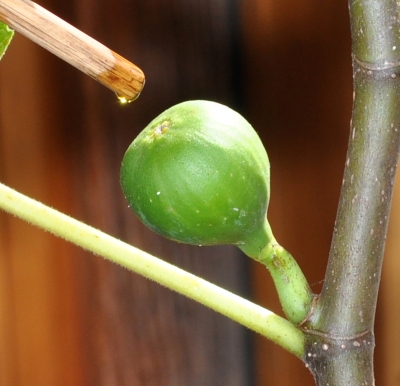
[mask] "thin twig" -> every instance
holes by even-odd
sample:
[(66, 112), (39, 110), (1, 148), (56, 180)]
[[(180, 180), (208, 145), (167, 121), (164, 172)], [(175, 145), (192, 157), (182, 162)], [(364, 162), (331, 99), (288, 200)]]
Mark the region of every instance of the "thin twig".
[(270, 311), (179, 268), (119, 240), (111, 236), (27, 197), (0, 183), (0, 208), (22, 219), (70, 242), (144, 276), (160, 284), (192, 299), (216, 311), (261, 334), (299, 357), (304, 355), (304, 333), (288, 321)]
[(127, 102), (134, 100), (138, 97), (144, 85), (144, 74), (138, 67), (95, 40), (30, 0), (0, 0), (0, 20), (12, 28), (101, 83), (115, 92), (120, 99)]

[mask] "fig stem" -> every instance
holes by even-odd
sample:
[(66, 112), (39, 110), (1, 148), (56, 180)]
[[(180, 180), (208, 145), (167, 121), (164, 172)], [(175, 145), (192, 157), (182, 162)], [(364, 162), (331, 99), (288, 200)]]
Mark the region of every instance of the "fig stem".
[(101, 83), (116, 93), (121, 101), (128, 102), (135, 100), (139, 95), (144, 85), (144, 74), (138, 67), (84, 33), (30, 0), (0, 0), (0, 20), (15, 30)]
[(85, 224), (24, 195), (0, 183), (0, 208), (30, 223), (70, 242), (107, 259), (192, 299), (226, 316), (271, 340), (301, 359), (304, 353), (304, 335), (302, 331), (285, 319), (264, 308), (234, 294), (166, 262), (109, 235)]
[(297, 325), (306, 319), (310, 311), (314, 295), (301, 269), (291, 254), (282, 247), (278, 243), (273, 235), (271, 228), (266, 218), (263, 226), (257, 233), (253, 234), (249, 242), (238, 247), (248, 256), (261, 263), (269, 270), (275, 285), (280, 301), (283, 310), (289, 321)]
[(297, 325), (306, 319), (310, 311), (314, 295), (301, 269), (291, 254), (282, 247), (274, 240), (268, 244), (261, 252), (257, 259), (266, 266), (270, 273), (274, 282), (283, 310), (288, 320)]

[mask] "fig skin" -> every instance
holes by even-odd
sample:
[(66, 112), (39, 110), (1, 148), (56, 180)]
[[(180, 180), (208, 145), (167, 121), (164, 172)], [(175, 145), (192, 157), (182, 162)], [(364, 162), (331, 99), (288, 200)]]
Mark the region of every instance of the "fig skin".
[[(270, 192), (270, 177), (268, 156), (260, 139), (250, 124), (239, 114), (226, 106), (213, 102), (201, 100), (184, 102), (170, 108), (153, 120), (138, 136), (129, 147), (124, 156), (121, 168), (121, 186), (130, 207), (143, 223), (159, 234), (179, 242), (200, 245), (233, 244), (243, 246), (249, 243), (258, 250), (264, 247), (269, 239), (265, 237), (266, 215)], [(254, 237), (259, 241), (254, 246)]]

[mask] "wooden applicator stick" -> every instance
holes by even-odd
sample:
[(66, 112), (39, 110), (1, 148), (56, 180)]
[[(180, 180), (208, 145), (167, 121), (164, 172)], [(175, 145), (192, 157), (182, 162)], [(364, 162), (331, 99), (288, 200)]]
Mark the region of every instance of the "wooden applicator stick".
[(20, 33), (93, 78), (115, 92), (122, 102), (129, 102), (135, 100), (139, 95), (144, 85), (145, 79), (143, 72), (136, 66), (100, 43), (30, 0), (0, 0), (0, 20), (16, 31)]

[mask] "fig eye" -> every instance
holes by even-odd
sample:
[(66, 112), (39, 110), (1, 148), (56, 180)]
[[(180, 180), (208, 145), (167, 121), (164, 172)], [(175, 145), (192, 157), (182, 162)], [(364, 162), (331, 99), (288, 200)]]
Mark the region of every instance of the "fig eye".
[(161, 135), (167, 132), (170, 127), (170, 122), (168, 121), (163, 121), (162, 123), (155, 128), (152, 134), (152, 137), (155, 138), (156, 138)]

